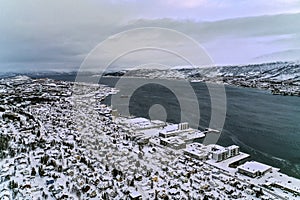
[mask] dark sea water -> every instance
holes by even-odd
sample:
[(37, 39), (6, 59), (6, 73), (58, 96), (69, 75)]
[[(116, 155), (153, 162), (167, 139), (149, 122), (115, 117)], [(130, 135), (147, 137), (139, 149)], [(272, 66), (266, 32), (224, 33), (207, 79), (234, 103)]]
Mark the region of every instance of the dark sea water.
[[(233, 87), (234, 86), (226, 86), (227, 106), (227, 111), (225, 124), (220, 139), (217, 143), (224, 146), (234, 144), (239, 145), (242, 151), (250, 154), (252, 159), (267, 164), (280, 168), (282, 172), (295, 177), (300, 178), (300, 98), (289, 96), (275, 96), (265, 91), (257, 89)], [(176, 123), (180, 121), (180, 106), (173, 93), (163, 87), (152, 85), (144, 85), (137, 89), (130, 97), (130, 102), (129, 106), (130, 114), (137, 116), (149, 117), (148, 112), (149, 105), (155, 104), (158, 102), (165, 106), (168, 116), (168, 121)], [(199, 130), (208, 127), (211, 115), (211, 103), (209, 94), (205, 83), (191, 83), (192, 86), (198, 98), (201, 116), (199, 124)], [(104, 78), (99, 82), (110, 86), (114, 86), (118, 79), (114, 78)], [(49, 77), (61, 80), (73, 81), (75, 77), (63, 76)], [(105, 102), (110, 105), (110, 97)]]

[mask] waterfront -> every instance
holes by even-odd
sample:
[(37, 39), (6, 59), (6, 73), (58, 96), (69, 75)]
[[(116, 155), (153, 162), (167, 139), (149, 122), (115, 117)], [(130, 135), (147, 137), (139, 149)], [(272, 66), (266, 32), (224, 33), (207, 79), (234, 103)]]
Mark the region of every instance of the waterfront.
[[(288, 96), (275, 96), (263, 90), (226, 86), (227, 104), (227, 115), (223, 131), (218, 143), (225, 146), (233, 144), (239, 145), (242, 151), (250, 154), (254, 160), (281, 168), (281, 172), (300, 178), (300, 103), (299, 98)], [(179, 121), (177, 113), (175, 108), (178, 108), (178, 104), (170, 98), (170, 93), (166, 92), (159, 87), (154, 90), (148, 87), (141, 87), (131, 99), (130, 103), (132, 114), (147, 117), (148, 113), (145, 110), (143, 105), (149, 104), (157, 98), (161, 102), (169, 102), (170, 110), (170, 121), (175, 123)], [(205, 83), (192, 83), (199, 100), (201, 115), (200, 127), (204, 128), (208, 126), (211, 113), (210, 108), (210, 100)], [(100, 82), (110, 86), (114, 86), (117, 80), (116, 78), (103, 78)], [(58, 77), (51, 77), (52, 78), (72, 81), (75, 77)], [(109, 103), (109, 97), (106, 102)]]
[[(266, 163), (273, 166), (281, 168), (282, 172), (300, 178), (300, 103), (299, 98), (287, 96), (275, 96), (263, 90), (226, 86), (227, 104), (227, 114), (224, 128), (218, 143), (225, 146), (233, 144), (239, 145), (243, 151), (250, 154), (254, 160)], [(144, 109), (146, 104), (150, 104), (158, 101), (164, 103), (168, 102), (170, 114), (170, 122), (179, 123), (178, 107), (178, 103), (172, 100), (172, 94), (161, 87), (157, 87), (155, 91), (152, 87), (141, 87), (130, 99), (131, 114), (138, 116), (148, 117), (148, 112)], [(200, 128), (208, 127), (211, 113), (210, 100), (205, 83), (191, 83), (198, 97), (201, 116)], [(102, 83), (110, 85), (116, 81), (109, 79), (103, 79)]]

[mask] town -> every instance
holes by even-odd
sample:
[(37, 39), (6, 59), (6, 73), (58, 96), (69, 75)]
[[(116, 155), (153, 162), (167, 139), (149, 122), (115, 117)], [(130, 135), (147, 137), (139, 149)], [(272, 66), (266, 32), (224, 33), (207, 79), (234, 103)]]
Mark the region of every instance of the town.
[(164, 199), (281, 199), (300, 199), (300, 180), (281, 173), (280, 169), (252, 160), (250, 155), (241, 151), (238, 145), (233, 145), (225, 147), (215, 144), (203, 144), (202, 141), (211, 134), (221, 134), (218, 130), (208, 128), (203, 131), (190, 128), (188, 123), (173, 124), (157, 120), (153, 120), (132, 116), (120, 116), (117, 111), (101, 102), (108, 96), (116, 94), (118, 90), (103, 85), (95, 84), (60, 81), (48, 79), (34, 79), (24, 76), (18, 76), (0, 80), (0, 189), (0, 200), (21, 199)]

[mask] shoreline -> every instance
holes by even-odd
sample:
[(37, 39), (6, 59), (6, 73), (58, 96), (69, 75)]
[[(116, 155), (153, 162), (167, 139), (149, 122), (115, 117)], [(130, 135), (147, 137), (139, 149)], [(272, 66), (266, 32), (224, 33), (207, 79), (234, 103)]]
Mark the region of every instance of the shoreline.
[(287, 96), (291, 96), (300, 97), (300, 92), (299, 94), (295, 94), (291, 92), (280, 91), (276, 91), (276, 93), (272, 88), (256, 87), (238, 84), (236, 84), (225, 82), (223, 80), (222, 84), (220, 81), (200, 80), (181, 78), (171, 78), (157, 77), (151, 78), (153, 77), (147, 77), (129, 76), (102, 76), (102, 78), (114, 78), (118, 79), (122, 78), (141, 79), (147, 79), (170, 80), (180, 80), (184, 81), (184, 80), (191, 83), (206, 83), (220, 85), (235, 87), (239, 88), (243, 88), (256, 89), (262, 91), (266, 91), (266, 93), (274, 95)]

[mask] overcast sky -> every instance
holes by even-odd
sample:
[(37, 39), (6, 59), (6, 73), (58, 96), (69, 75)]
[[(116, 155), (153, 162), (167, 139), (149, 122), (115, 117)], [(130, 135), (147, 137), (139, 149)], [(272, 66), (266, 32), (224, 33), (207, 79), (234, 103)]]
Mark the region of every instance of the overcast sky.
[[(91, 50), (95, 48), (98, 44), (108, 39), (116, 49), (119, 45), (112, 35), (128, 30), (145, 27), (161, 27), (178, 31), (196, 40), (216, 64), (240, 64), (287, 60), (300, 60), (300, 13), (300, 0), (144, 0), (76, 0), (53, 0), (49, 1), (31, 0), (22, 1), (12, 0), (0, 0), (0, 71), (54, 70), (67, 71), (77, 69)], [(168, 37), (160, 35), (154, 38), (153, 33), (149, 32), (140, 37), (130, 37), (136, 43), (143, 46), (165, 43), (171, 43), (165, 46), (183, 46), (187, 53), (192, 54), (187, 46), (182, 45), (177, 37)], [(144, 64), (137, 58), (144, 59), (143, 55), (137, 54), (119, 61), (118, 66), (123, 64), (129, 65)], [(161, 62), (161, 60), (155, 60), (152, 62)], [(107, 54), (112, 53), (107, 50)], [(173, 61), (172, 65), (177, 65)]]

